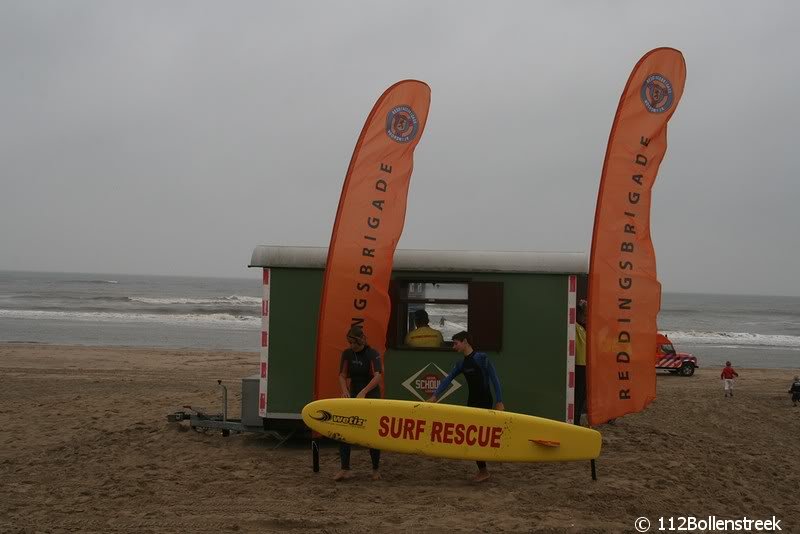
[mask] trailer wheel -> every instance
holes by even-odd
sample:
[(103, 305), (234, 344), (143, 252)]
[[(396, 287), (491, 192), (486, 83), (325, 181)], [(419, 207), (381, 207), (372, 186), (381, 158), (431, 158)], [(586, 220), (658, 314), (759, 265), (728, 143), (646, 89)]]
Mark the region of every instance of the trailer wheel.
[(695, 371), (695, 365), (692, 363), (686, 362), (688, 363), (684, 363), (680, 369), (680, 375), (683, 376), (688, 377), (693, 375)]
[(230, 434), (230, 430), (228, 429), (222, 429), (222, 436), (224, 437), (228, 437)]

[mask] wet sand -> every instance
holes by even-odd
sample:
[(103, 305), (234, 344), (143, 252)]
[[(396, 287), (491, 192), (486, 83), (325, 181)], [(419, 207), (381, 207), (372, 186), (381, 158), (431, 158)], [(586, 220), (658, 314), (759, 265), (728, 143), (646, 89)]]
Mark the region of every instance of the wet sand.
[(786, 392), (796, 371), (741, 369), (734, 399), (724, 399), (717, 369), (702, 369), (692, 378), (658, 375), (658, 399), (644, 412), (598, 428), (604, 435), (604, 450), (598, 462), (598, 481), (592, 482), (588, 462), (561, 464), (490, 464), (491, 480), (477, 486), (469, 481), (476, 467), (471, 463), (385, 453), (382, 462), (383, 481), (371, 482), (368, 451), (353, 450), (354, 479), (339, 484), (331, 481), (338, 465), (337, 448), (330, 443), (321, 450), (322, 472), (313, 474), (307, 441), (295, 440), (275, 449), (275, 440), (248, 433), (224, 438), (218, 433), (199, 433), (166, 421), (166, 415), (187, 403), (219, 411), (220, 397), (215, 381), (222, 378), (229, 386), (230, 417), (238, 417), (240, 378), (256, 372), (258, 354), (248, 353), (108, 347), (69, 347), (35, 344), (0, 344), (0, 532), (326, 532), (511, 532), (590, 533), (635, 532), (632, 522), (641, 515), (650, 518), (655, 532), (658, 517), (681, 516), (766, 519), (776, 515), (784, 532), (800, 532), (800, 499), (797, 495), (797, 478), (800, 471), (800, 406), (794, 409)]

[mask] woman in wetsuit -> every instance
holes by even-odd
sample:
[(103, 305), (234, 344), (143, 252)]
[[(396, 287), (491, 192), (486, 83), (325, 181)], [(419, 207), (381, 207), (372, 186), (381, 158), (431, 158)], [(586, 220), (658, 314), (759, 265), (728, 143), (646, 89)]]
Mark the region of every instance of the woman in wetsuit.
[[(340, 364), (339, 381), (343, 397), (372, 398), (381, 398), (380, 383), (382, 369), (380, 356), (378, 352), (369, 346), (362, 328), (354, 325), (347, 333), (347, 338), (350, 348), (343, 351)], [(350, 444), (342, 442), (340, 448), (341, 470), (335, 475), (334, 480), (340, 481), (350, 477), (350, 462), (351, 448)], [(380, 449), (369, 449), (372, 465), (372, 480), (380, 480), (379, 464), (380, 460)], [(350, 383), (348, 388), (348, 378)]]

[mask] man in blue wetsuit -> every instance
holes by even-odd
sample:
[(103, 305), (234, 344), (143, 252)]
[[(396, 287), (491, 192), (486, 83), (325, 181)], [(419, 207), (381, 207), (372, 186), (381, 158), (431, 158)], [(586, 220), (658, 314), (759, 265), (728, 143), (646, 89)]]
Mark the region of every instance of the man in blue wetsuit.
[[(430, 398), (428, 402), (436, 402), (441, 394), (446, 391), (455, 377), (463, 373), (468, 385), (468, 406), (502, 411), (505, 409), (502, 400), (502, 389), (493, 364), (485, 353), (475, 352), (471, 344), (471, 338), (468, 332), (462, 331), (452, 336), (454, 350), (464, 355), (463, 360), (457, 361), (449, 375), (441, 381), (440, 385)], [(477, 461), (478, 471), (473, 480), (478, 483), (487, 480), (490, 476), (485, 461)], [(493, 389), (498, 402), (494, 403), (489, 383)]]
[[(341, 358), (339, 380), (342, 397), (373, 398), (381, 398), (380, 384), (382, 368), (380, 354), (367, 344), (366, 336), (360, 326), (352, 326), (346, 335), (350, 348), (343, 351)], [(340, 447), (341, 470), (335, 475), (334, 480), (339, 481), (350, 478), (350, 465), (351, 445), (341, 442)], [(372, 480), (380, 480), (379, 464), (380, 460), (380, 450), (369, 449), (372, 465)]]

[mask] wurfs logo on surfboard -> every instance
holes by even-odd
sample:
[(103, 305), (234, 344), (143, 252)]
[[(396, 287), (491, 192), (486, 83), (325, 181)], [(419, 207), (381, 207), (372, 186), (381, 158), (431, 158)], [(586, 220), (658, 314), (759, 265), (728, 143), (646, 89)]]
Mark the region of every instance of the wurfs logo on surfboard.
[(350, 426), (363, 427), (366, 421), (366, 419), (356, 416), (345, 416), (333, 414), (326, 410), (318, 410), (314, 415), (310, 415), (311, 418), (318, 421)]

